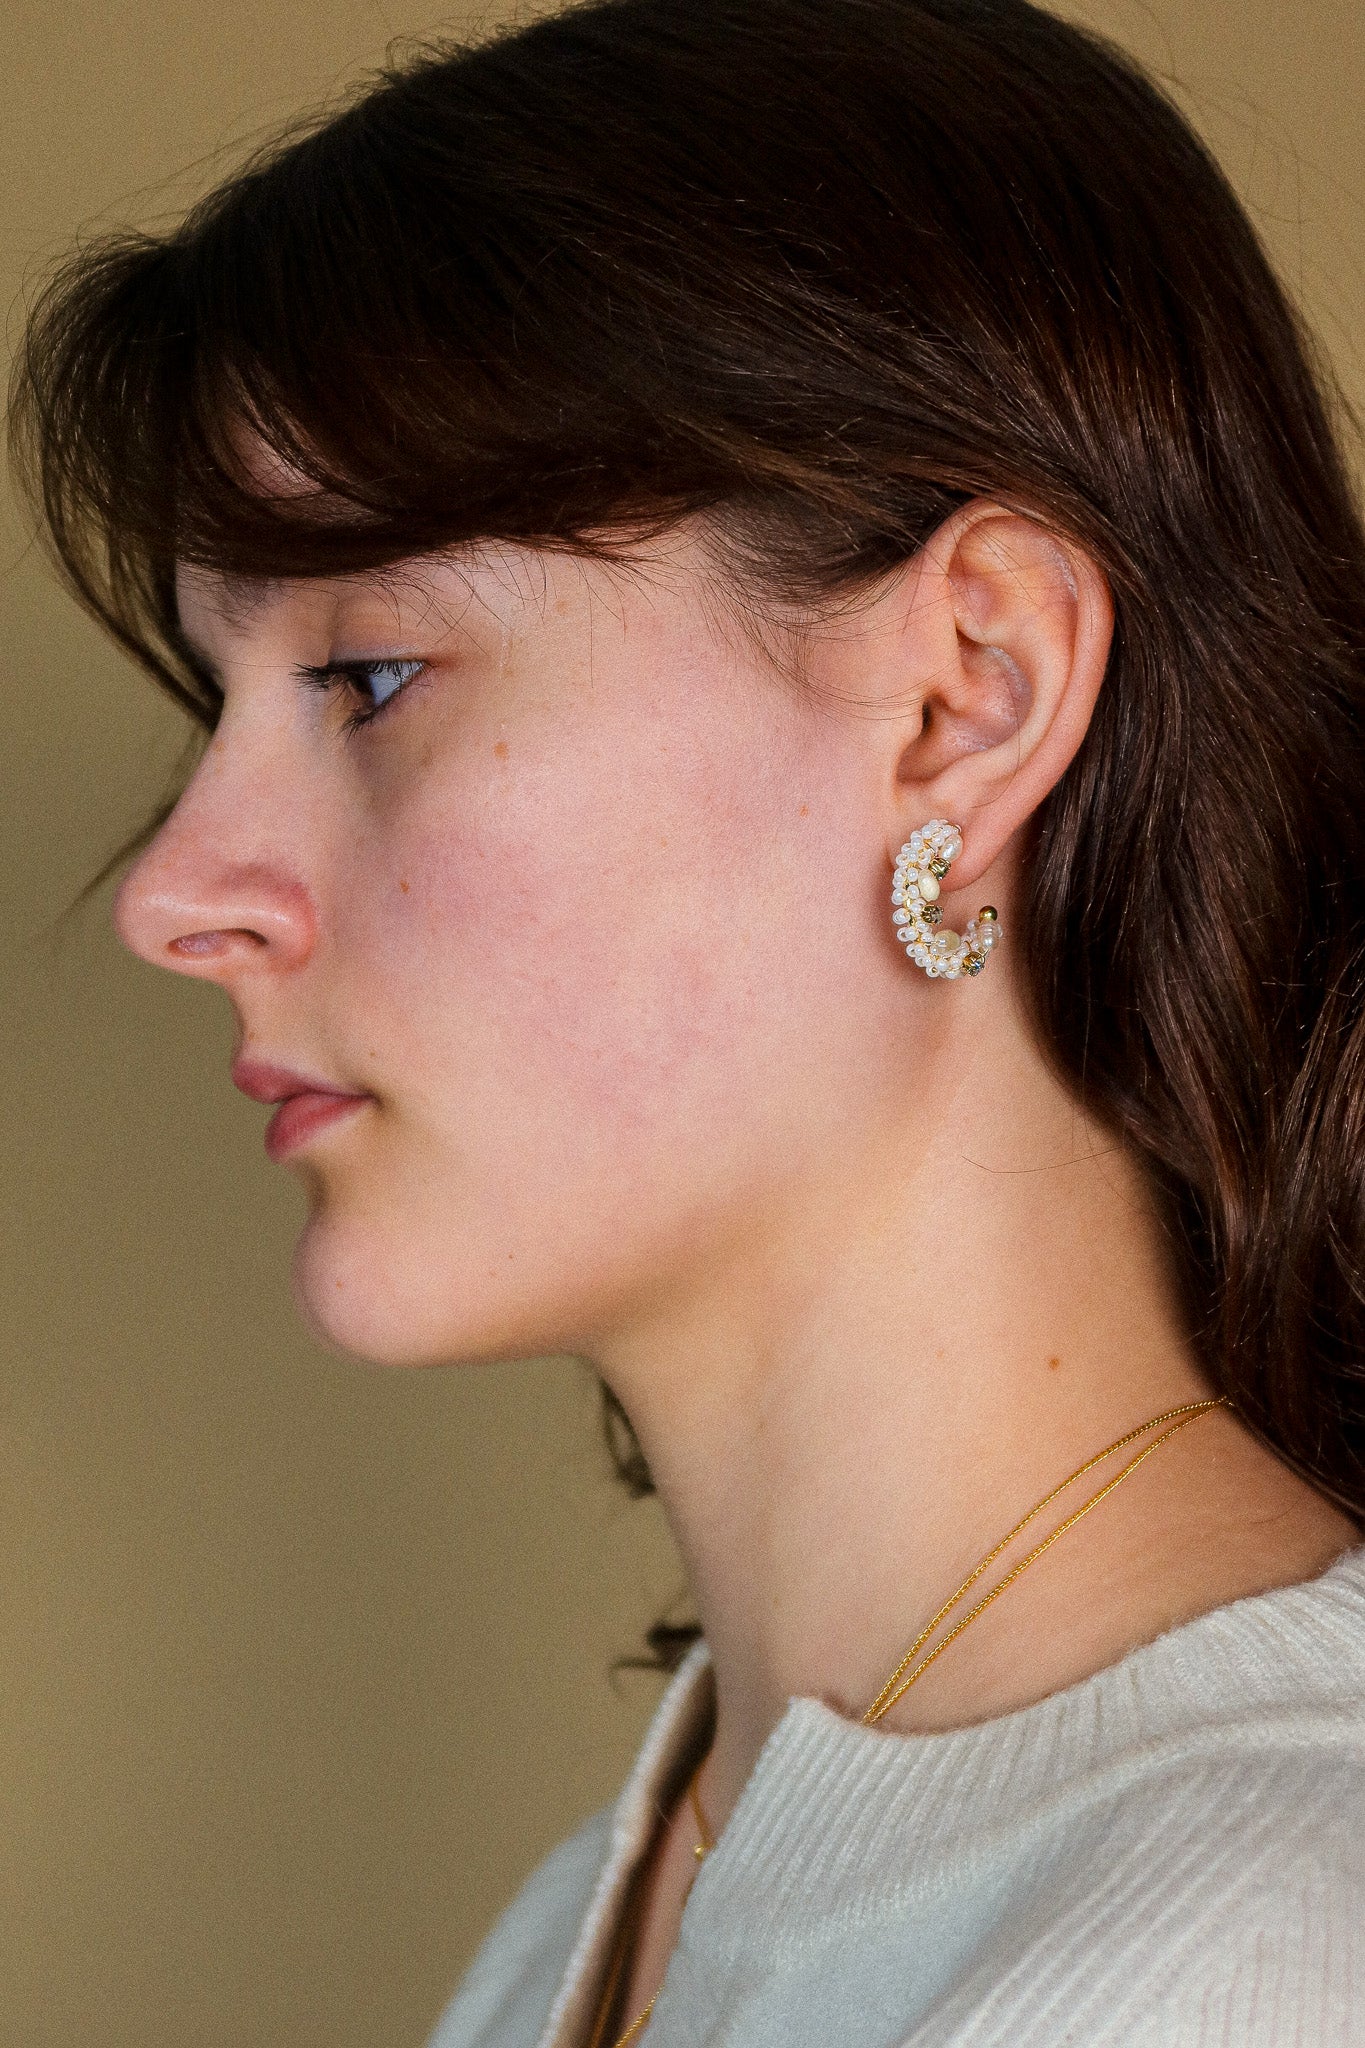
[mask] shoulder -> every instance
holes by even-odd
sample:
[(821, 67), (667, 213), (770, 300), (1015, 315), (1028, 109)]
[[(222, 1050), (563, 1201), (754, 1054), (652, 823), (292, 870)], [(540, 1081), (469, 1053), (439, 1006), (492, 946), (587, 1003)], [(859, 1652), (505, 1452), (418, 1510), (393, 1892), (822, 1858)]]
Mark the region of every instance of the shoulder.
[(1172, 1631), (1064, 1695), (982, 1731), (965, 1745), (953, 1783), (969, 1793), (978, 1820), (961, 1880), (981, 1933), (945, 1990), (944, 2013), (965, 2039), (1028, 2048), (1365, 2048), (1365, 1557), (1359, 1551), (1318, 1581), (1237, 1602)]
[(431, 2037), (428, 2048), (531, 2048), (541, 2033), (609, 1850), (613, 1805), (601, 1808), (542, 1861), (484, 1939), (469, 1969)]
[(1110, 2048), (1349, 2048), (1365, 2048), (1365, 1752), (1349, 1741), (1278, 1754), (1210, 1757), (1154, 1777), (1103, 1816), (1108, 1825), (1092, 1832), (1047, 1916), (1074, 1971), (1079, 2039)]
[[(1188, 1891), (1166, 1965), (1154, 1971), (1150, 2010), (1140, 2021), (1135, 2009), (1130, 2037), (1137, 2048), (1217, 2048), (1233, 2040), (1242, 2048), (1365, 2048), (1365, 1771), (1302, 1775), (1299, 1801), (1288, 1784), (1238, 1827), (1225, 1823), (1214, 1839), (1204, 1882)], [(1248, 1782), (1243, 1789), (1254, 1803), (1258, 1788)]]

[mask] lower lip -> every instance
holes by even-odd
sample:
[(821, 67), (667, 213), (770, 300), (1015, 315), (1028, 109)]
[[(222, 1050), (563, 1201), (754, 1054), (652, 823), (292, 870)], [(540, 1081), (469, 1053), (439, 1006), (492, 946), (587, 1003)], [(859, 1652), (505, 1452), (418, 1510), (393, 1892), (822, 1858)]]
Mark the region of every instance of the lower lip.
[(266, 1128), (265, 1148), (270, 1161), (278, 1164), (295, 1153), (319, 1131), (356, 1111), (372, 1098), (367, 1097), (315, 1092), (291, 1096), (278, 1105)]

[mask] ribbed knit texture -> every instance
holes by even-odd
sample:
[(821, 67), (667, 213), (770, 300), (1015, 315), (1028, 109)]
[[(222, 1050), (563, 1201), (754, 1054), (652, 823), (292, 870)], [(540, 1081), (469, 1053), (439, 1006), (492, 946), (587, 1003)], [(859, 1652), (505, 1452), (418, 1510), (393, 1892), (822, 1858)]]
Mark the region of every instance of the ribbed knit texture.
[[(1310, 1582), (1234, 1602), (1174, 1629), (1078, 1684), (1022, 1710), (976, 1726), (934, 1735), (891, 1735), (850, 1721), (809, 1697), (789, 1701), (686, 1905), (679, 1942), (640, 2048), (1174, 2048), (1365, 2048), (1365, 1547)], [(659, 1800), (711, 1708), (710, 1660), (702, 1642), (668, 1685), (623, 1794), (550, 1855), (486, 1940), (430, 2048), (582, 2048), (630, 1875), (646, 1851)]]

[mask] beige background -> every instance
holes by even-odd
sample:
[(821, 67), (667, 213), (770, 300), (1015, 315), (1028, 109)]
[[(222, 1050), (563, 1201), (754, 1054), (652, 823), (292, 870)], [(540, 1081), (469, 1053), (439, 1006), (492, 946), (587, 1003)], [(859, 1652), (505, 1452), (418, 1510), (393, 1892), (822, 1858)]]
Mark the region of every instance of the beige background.
[[(228, 1088), (226, 1005), (123, 958), (106, 931), (107, 895), (61, 929), (61, 909), (175, 772), (178, 722), (63, 600), (9, 510), (1, 533), (0, 756), (0, 1217), (0, 2048), (417, 2048), (480, 1933), (536, 1858), (618, 1785), (659, 1687), (607, 1667), (678, 1588), (677, 1566), (653, 1504), (631, 1506), (610, 1481), (586, 1371), (565, 1361), (419, 1377), (378, 1372), (320, 1354), (292, 1323), (285, 1273), (297, 1194), (262, 1158), (258, 1116)], [(377, 63), (392, 37), (435, 29), (437, 18), (343, 0), (6, 0), (0, 194), (0, 284), (13, 334), (25, 289), (83, 227), (172, 214), (263, 131)], [(1248, 197), (1355, 393), (1365, 393), (1359, 338), (1365, 309), (1365, 11), (1356, 0), (1098, 0), (1080, 9), (1170, 76)]]

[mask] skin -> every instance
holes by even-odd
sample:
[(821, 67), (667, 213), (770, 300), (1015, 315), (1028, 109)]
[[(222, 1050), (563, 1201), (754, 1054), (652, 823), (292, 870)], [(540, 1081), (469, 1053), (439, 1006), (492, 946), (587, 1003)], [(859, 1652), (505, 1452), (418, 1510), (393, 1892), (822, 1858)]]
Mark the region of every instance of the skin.
[[(769, 1732), (795, 1693), (857, 1718), (922, 1625), (1012, 1522), (1087, 1456), (1159, 1410), (1211, 1392), (1183, 1336), (1140, 1168), (1065, 1093), (1033, 1039), (1018, 998), (1012, 922), (1032, 814), (1075, 756), (1102, 685), (1113, 620), (1104, 578), (1081, 550), (1000, 506), (978, 501), (953, 517), (918, 556), (836, 618), (745, 631), (695, 524), (627, 570), (510, 548), (409, 565), (392, 576), (244, 587), (195, 572), (181, 576), (181, 619), (224, 682), (223, 721), (178, 808), (123, 883), (115, 916), (124, 941), (149, 962), (219, 983), (234, 1005), (242, 1050), (370, 1098), (293, 1157), (310, 1199), (294, 1273), (303, 1313), (330, 1344), (393, 1366), (576, 1352), (593, 1361), (632, 1415), (685, 1561), (714, 1659), (718, 1718), (700, 1792), (718, 1836)], [(1221, 1409), (1181, 1431), (993, 1605), (879, 1724), (890, 1736), (952, 1728), (1029, 1705), (1222, 1601), (1314, 1576), (1360, 1538), (1355, 1526)], [(955, 928), (986, 901), (998, 906), (1004, 939), (978, 980), (932, 983), (904, 960), (889, 923), (891, 865), (913, 826), (948, 817), (965, 837), (940, 903)], [(658, 1989), (694, 1868), (691, 1812), (663, 1815), (625, 2001), (632, 2014)], [(295, 667), (356, 655), (425, 665), (371, 723), (345, 731), (364, 694), (300, 683)], [(1058, 1518), (1115, 1469), (1058, 1503)]]

